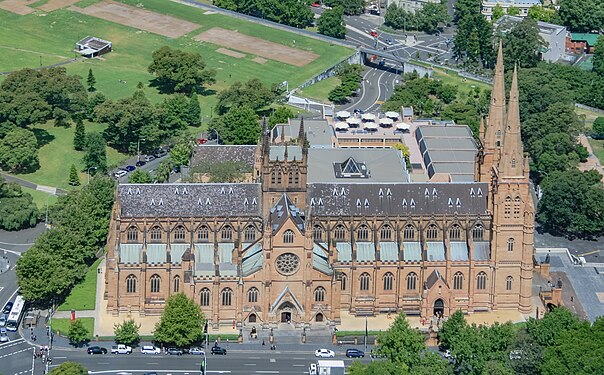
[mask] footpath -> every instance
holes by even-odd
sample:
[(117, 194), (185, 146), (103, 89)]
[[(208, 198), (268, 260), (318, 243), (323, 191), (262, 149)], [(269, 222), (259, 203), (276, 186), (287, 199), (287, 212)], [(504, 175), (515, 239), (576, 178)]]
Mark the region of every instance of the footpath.
[(59, 188), (35, 184), (35, 183), (25, 180), (4, 172), (0, 172), (0, 176), (7, 182), (12, 182), (24, 187), (54, 195), (61, 196), (67, 194), (67, 191)]

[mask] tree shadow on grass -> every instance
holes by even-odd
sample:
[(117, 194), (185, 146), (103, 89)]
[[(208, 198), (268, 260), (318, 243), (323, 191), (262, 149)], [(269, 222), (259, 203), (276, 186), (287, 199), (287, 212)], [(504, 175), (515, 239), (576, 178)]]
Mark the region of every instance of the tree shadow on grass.
[(38, 128), (32, 128), (31, 130), (34, 134), (37, 140), (38, 146), (41, 147), (48, 144), (54, 140), (55, 136), (49, 133), (47, 130)]

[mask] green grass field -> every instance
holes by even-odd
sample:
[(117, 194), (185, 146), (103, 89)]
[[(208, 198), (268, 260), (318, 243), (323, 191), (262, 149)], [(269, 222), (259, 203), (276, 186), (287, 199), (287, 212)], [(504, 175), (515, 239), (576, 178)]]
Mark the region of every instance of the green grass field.
[(63, 304), (59, 306), (58, 311), (69, 311), (73, 310), (77, 311), (88, 310), (94, 310), (96, 305), (97, 270), (98, 266), (102, 259), (97, 259), (89, 269), (84, 279), (77, 285), (73, 288)]
[[(59, 331), (61, 336), (67, 336), (68, 334), (71, 321), (69, 318), (59, 318), (55, 319), (52, 319), (52, 329), (55, 333)], [(89, 333), (88, 339), (93, 339), (94, 329), (94, 318), (90, 318), (84, 317), (86, 318), (79, 318)], [(76, 316), (77, 319), (77, 313)]]
[(22, 186), (22, 191), (29, 193), (32, 197), (34, 202), (37, 206), (41, 213), (43, 213), (45, 209), (47, 201), (50, 207), (57, 201), (58, 197), (54, 195), (45, 192), (32, 189), (28, 188)]
[(302, 96), (309, 98), (318, 100), (324, 102), (329, 102), (328, 97), (329, 92), (331, 91), (341, 83), (340, 79), (335, 76), (328, 78), (320, 81), (299, 91)]
[(441, 80), (445, 84), (449, 84), (457, 87), (459, 91), (460, 95), (459, 94), (460, 99), (465, 100), (468, 96), (470, 92), (474, 90), (475, 87), (479, 87), (482, 91), (487, 90), (491, 91), (491, 86), (487, 84), (482, 82), (469, 79), (463, 79), (465, 78), (460, 76), (455, 72), (450, 70), (438, 68), (434, 68), (434, 78)]
[[(43, 144), (39, 152), (40, 168), (32, 173), (18, 175), (29, 181), (43, 185), (52, 186), (67, 189), (73, 188), (68, 183), (70, 167), (74, 163), (80, 172), (80, 183), (84, 185), (87, 181), (87, 176), (86, 171), (82, 171), (83, 165), (81, 160), (84, 154), (84, 151), (75, 151), (73, 148), (73, 136), (75, 129), (75, 125), (69, 128), (59, 127), (55, 127), (51, 121), (45, 124), (33, 126), (31, 128), (37, 136), (39, 144)], [(119, 153), (114, 149), (107, 147), (107, 161), (108, 165), (114, 165), (127, 158), (127, 156)], [(86, 132), (101, 132), (105, 129), (105, 125), (93, 123), (86, 123)]]

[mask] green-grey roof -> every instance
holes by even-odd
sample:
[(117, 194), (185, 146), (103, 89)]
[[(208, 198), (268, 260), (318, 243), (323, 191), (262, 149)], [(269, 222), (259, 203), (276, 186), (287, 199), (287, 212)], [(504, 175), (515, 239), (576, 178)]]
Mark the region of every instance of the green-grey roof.
[[(262, 269), (264, 259), (261, 242), (258, 242), (248, 249), (245, 252), (242, 259), (242, 270), (243, 276), (248, 276)], [(249, 247), (251, 243), (244, 243), (243, 248), (245, 249)]]
[(446, 260), (445, 253), (445, 248), (443, 242), (439, 241), (435, 242), (426, 242), (427, 252), (427, 260), (430, 261), (442, 261)]
[(381, 261), (398, 261), (399, 259), (399, 255), (398, 246), (396, 242), (380, 242), (380, 257)]
[[(286, 146), (276, 145), (271, 145), (270, 148), (269, 159), (272, 160), (281, 160), (281, 161), (285, 160), (285, 152)], [(302, 147), (295, 145), (288, 145), (287, 148), (288, 160), (302, 160)]]
[(490, 256), (490, 246), (489, 242), (485, 241), (475, 241), (474, 244), (474, 260), (489, 260)]
[(346, 242), (337, 242), (336, 244), (336, 248), (338, 252), (338, 261), (345, 262), (350, 262), (352, 259), (352, 251), (351, 244)]
[(323, 273), (328, 275), (332, 275), (333, 271), (329, 264), (328, 255), (324, 248), (318, 244), (314, 242), (313, 255), (313, 268), (314, 268)]
[(422, 260), (422, 250), (421, 243), (417, 242), (403, 242), (403, 253), (404, 261), (414, 262), (418, 262)]
[(357, 257), (357, 261), (375, 261), (375, 247), (373, 242), (358, 242), (356, 243)]
[(450, 244), (451, 261), (466, 261), (469, 259), (468, 252), (468, 248), (466, 242), (455, 242), (451, 241)]
[(141, 255), (142, 251), (143, 244), (120, 244), (119, 251), (119, 262), (127, 264), (137, 264), (142, 263)]
[(215, 275), (215, 267), (213, 263), (204, 263), (196, 262), (195, 265), (195, 276), (200, 277), (211, 277)]
[(147, 263), (152, 264), (162, 264), (166, 262), (167, 258), (167, 244), (148, 244), (146, 249), (147, 259)]
[(232, 253), (235, 247), (235, 243), (218, 243), (219, 261), (221, 263), (232, 263)]
[(594, 46), (597, 42), (598, 39), (600, 35), (599, 34), (583, 33), (573, 33), (575, 32), (571, 33), (571, 40), (574, 41), (586, 41), (589, 45)]
[(209, 263), (214, 264), (214, 243), (195, 243), (195, 251), (196, 255), (195, 259), (196, 263)]
[(182, 257), (185, 251), (189, 248), (189, 244), (172, 244), (170, 248), (171, 250), (171, 263), (174, 264), (180, 264), (182, 261)]

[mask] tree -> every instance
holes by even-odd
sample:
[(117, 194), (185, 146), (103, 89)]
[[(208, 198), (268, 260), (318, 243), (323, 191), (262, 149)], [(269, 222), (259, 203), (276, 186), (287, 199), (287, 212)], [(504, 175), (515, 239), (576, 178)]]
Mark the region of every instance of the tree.
[(100, 173), (105, 173), (107, 170), (106, 147), (105, 141), (103, 137), (100, 133), (94, 132), (86, 135), (86, 152), (83, 158), (84, 169), (88, 169), (93, 167), (97, 167), (96, 168), (93, 173), (99, 172)]
[(267, 87), (263, 85), (259, 79), (254, 78), (244, 84), (240, 82), (236, 82), (228, 88), (220, 92), (217, 97), (218, 101), (216, 108), (218, 114), (223, 115), (232, 109), (244, 106), (250, 107), (252, 109), (256, 112), (270, 104), (275, 99), (275, 93)]
[(429, 2), (424, 5), (415, 15), (417, 24), (419, 29), (427, 33), (431, 34), (436, 32), (441, 24), (445, 24), (449, 21), (449, 17), (447, 11), (446, 2), (434, 3)]
[(602, 35), (598, 38), (594, 47), (593, 64), (593, 71), (603, 78), (604, 74), (604, 35)]
[(140, 325), (136, 323), (133, 319), (130, 319), (118, 324), (118, 323), (114, 324), (114, 328), (115, 342), (127, 345), (132, 345), (136, 344), (140, 341), (140, 337), (139, 332)]
[(155, 327), (154, 336), (156, 341), (166, 344), (171, 344), (180, 347), (187, 346), (200, 341), (203, 336), (203, 327), (205, 319), (200, 307), (194, 300), (189, 298), (183, 293), (179, 293), (169, 297), (167, 301), (160, 320)]
[(69, 113), (66, 111), (58, 107), (54, 107), (56, 108), (53, 111), (53, 116), (55, 120), (55, 126), (65, 127), (69, 127), (69, 123), (68, 121), (69, 117)]
[(359, 15), (363, 13), (365, 8), (365, 0), (329, 0), (324, 3), (333, 8), (337, 7), (341, 7), (343, 9), (343, 13), (347, 15)]
[(594, 121), (592, 125), (593, 132), (595, 133), (598, 138), (600, 138), (604, 137), (604, 117), (597, 117)]
[(205, 63), (199, 53), (188, 52), (164, 46), (152, 53), (152, 62), (148, 68), (148, 72), (157, 76), (153, 83), (163, 92), (176, 92), (191, 93), (194, 89), (197, 91), (203, 89), (204, 85), (215, 83), (215, 70), (207, 69)]
[[(223, 8), (279, 23), (299, 28), (304, 28), (312, 25), (313, 21), (313, 14), (308, 7), (309, 3), (295, 0), (276, 0), (262, 1), (256, 0), (244, 2), (229, 0), (214, 0), (213, 5)], [(359, 0), (346, 0), (349, 1), (361, 1)]]
[(69, 180), (69, 184), (72, 186), (79, 186), (80, 184), (79, 176), (75, 164), (72, 164), (70, 170)]
[(162, 183), (166, 182), (169, 180), (170, 174), (172, 170), (172, 161), (170, 158), (166, 158), (166, 159), (162, 161), (156, 170), (155, 177), (157, 181), (157, 182)]
[(187, 138), (183, 138), (170, 150), (170, 156), (175, 166), (188, 166), (192, 154), (193, 146), (193, 142)]
[(38, 209), (31, 195), (23, 191), (19, 185), (12, 183), (5, 183), (2, 177), (0, 177), (0, 202), (3, 202), (0, 206), (0, 228), (6, 230), (17, 230), (35, 226), (38, 221)]
[(388, 330), (380, 334), (378, 338), (380, 345), (377, 352), (383, 355), (397, 366), (402, 366), (402, 368), (411, 368), (415, 365), (420, 363), (420, 357), (426, 350), (423, 334), (418, 330), (410, 327), (408, 322), (404, 313), (400, 313), (396, 318)]
[(38, 144), (34, 133), (27, 129), (17, 128), (7, 133), (5, 137), (0, 140), (0, 168), (14, 172), (22, 172), (34, 170), (38, 167)]
[(186, 121), (189, 126), (194, 126), (196, 127), (200, 125), (201, 121), (201, 110), (198, 97), (196, 92), (194, 89), (190, 96), (187, 111)]
[(456, 59), (463, 60), (470, 65), (480, 66), (485, 67), (492, 66), (494, 59), (494, 53), (492, 41), (493, 31), (492, 26), (480, 12), (480, 1), (468, 0), (472, 2), (471, 7), (458, 1), (456, 4), (456, 10), (455, 17), (458, 21), (457, 25), (458, 27), (454, 40), (453, 52)]
[(335, 38), (344, 39), (346, 35), (346, 30), (343, 18), (343, 10), (340, 6), (329, 10), (324, 11), (317, 22), (318, 33)]
[(201, 174), (209, 176), (209, 183), (229, 183), (242, 182), (244, 179), (244, 173), (251, 173), (252, 171), (247, 168), (245, 163), (238, 161), (224, 161), (226, 162), (210, 163), (206, 163), (193, 167), (191, 174)]
[(559, 7), (558, 15), (563, 24), (568, 27), (571, 32), (590, 32), (593, 30), (598, 31), (602, 30), (604, 15), (604, 3), (597, 0), (560, 0), (557, 4)]
[(520, 13), (520, 8), (512, 6), (508, 8), (507, 13), (508, 15), (513, 16), (518, 16)]
[(268, 123), (270, 130), (277, 124), (284, 124), (288, 123), (289, 119), (295, 117), (294, 112), (289, 108), (284, 106), (280, 106), (275, 109), (269, 117)]
[(502, 4), (497, 3), (492, 12), (492, 22), (496, 22), (499, 19), (505, 15), (505, 11), (501, 5)]
[(152, 183), (153, 179), (149, 172), (139, 169), (137, 169), (131, 173), (130, 174), (128, 178), (128, 183)]
[(397, 5), (397, 3), (393, 3), (388, 6), (386, 13), (384, 17), (384, 21), (387, 26), (397, 29), (401, 29), (405, 31), (408, 29), (412, 29), (413, 21), (413, 15)]
[[(518, 64), (522, 68), (535, 67), (539, 60), (538, 54), (542, 48), (547, 47), (547, 44), (539, 34), (539, 28), (536, 21), (529, 17), (525, 17), (522, 21), (516, 24), (503, 38), (503, 42), (504, 62), (507, 69), (513, 69), (514, 64)], [(519, 9), (514, 7), (508, 9)]]
[(83, 324), (83, 323), (80, 319), (76, 319), (71, 321), (68, 334), (68, 337), (72, 345), (78, 345), (83, 342), (88, 340), (90, 333)]
[(174, 94), (176, 95), (171, 95), (165, 99), (158, 109), (160, 120), (159, 125), (165, 137), (179, 134), (189, 126), (191, 120), (189, 111), (190, 103), (189, 99), (184, 94)]
[(258, 140), (260, 132), (260, 126), (257, 115), (253, 109), (247, 106), (233, 108), (223, 116), (218, 117), (213, 120), (210, 125), (210, 130), (217, 130), (222, 140), (225, 144), (256, 144)]
[(348, 96), (351, 94), (350, 91), (343, 86), (339, 85), (334, 88), (328, 95), (328, 100), (336, 104), (343, 104), (348, 102)]
[(86, 141), (86, 137), (85, 126), (82, 119), (79, 116), (76, 120), (76, 125), (75, 129), (73, 142), (74, 148), (77, 151), (82, 151), (85, 149)]
[(528, 17), (529, 17), (537, 21), (552, 23), (556, 17), (556, 10), (552, 8), (548, 8), (540, 5), (534, 5), (529, 8), (528, 13)]
[(581, 172), (575, 168), (565, 171), (550, 173), (542, 182), (543, 195), (538, 205), (537, 219), (542, 225), (545, 230), (551, 233), (571, 237), (588, 237), (597, 236), (604, 233), (604, 218), (601, 214), (604, 210), (604, 190), (601, 184), (601, 176), (596, 170)]
[(87, 83), (89, 92), (93, 92), (96, 91), (95, 84), (96, 84), (96, 80), (91, 68), (90, 68), (88, 72)]
[(442, 328), (438, 331), (438, 336), (440, 343), (440, 347), (443, 349), (450, 349), (452, 343), (462, 330), (466, 328), (467, 326), (462, 310), (457, 310), (443, 323)]
[(84, 366), (78, 363), (69, 361), (61, 364), (50, 371), (48, 375), (88, 375), (88, 370)]

